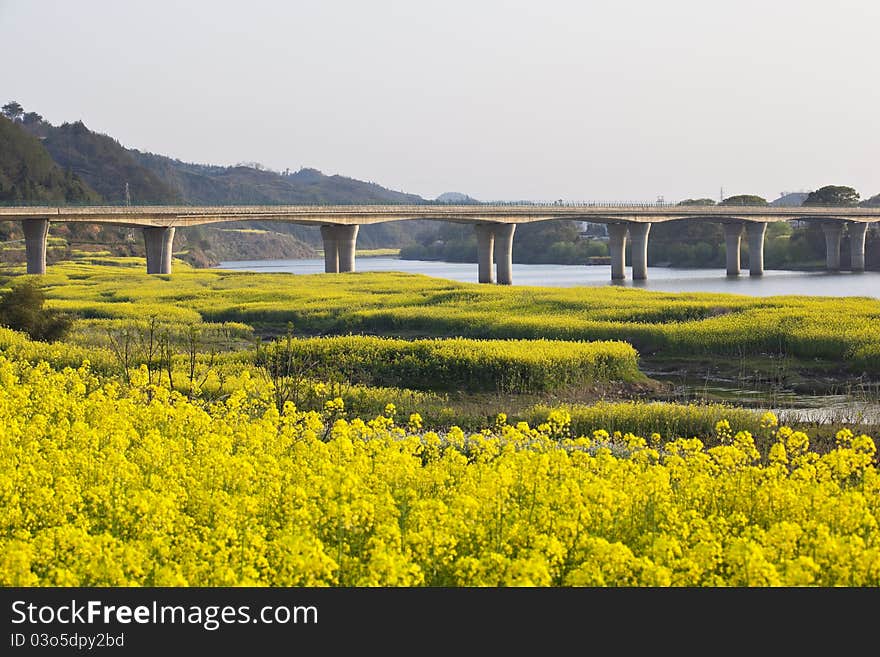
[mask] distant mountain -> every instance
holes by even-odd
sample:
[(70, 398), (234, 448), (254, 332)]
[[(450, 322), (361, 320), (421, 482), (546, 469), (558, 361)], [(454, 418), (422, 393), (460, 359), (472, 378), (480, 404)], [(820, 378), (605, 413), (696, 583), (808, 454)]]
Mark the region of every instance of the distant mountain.
[(324, 204), (374, 203), (425, 203), (421, 196), (394, 191), (375, 184), (337, 175), (328, 176), (315, 169), (305, 168), (290, 175), (250, 166), (236, 166), (228, 167), (187, 163), (164, 156), (130, 149), (130, 153), (138, 163), (180, 194), (185, 204)]
[(480, 203), (477, 200), (465, 194), (457, 192), (446, 192), (439, 195), (435, 200), (440, 203), (461, 204), (465, 204)]
[(774, 206), (801, 206), (809, 194), (806, 192), (795, 192), (793, 193), (784, 193), (778, 198), (770, 202), (769, 205)]

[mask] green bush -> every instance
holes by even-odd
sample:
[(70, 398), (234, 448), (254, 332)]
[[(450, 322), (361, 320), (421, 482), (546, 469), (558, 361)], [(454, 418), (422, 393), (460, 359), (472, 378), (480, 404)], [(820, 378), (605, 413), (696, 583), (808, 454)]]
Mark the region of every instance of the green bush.
[(63, 339), (72, 327), (72, 317), (53, 309), (45, 308), (45, 292), (34, 280), (28, 280), (11, 288), (0, 297), (0, 325), (27, 333), (32, 339), (49, 342)]

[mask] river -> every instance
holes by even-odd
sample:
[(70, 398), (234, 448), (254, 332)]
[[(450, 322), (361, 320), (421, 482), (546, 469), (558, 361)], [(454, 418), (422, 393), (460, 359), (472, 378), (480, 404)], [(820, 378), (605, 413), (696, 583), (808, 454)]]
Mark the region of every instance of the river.
[[(738, 277), (726, 277), (724, 269), (678, 269), (666, 267), (648, 267), (648, 281), (632, 281), (630, 267), (625, 281), (611, 283), (609, 265), (575, 265), (513, 264), (513, 285), (557, 286), (561, 287), (618, 285), (670, 292), (708, 292), (741, 294), (757, 296), (783, 295), (862, 296), (880, 298), (880, 272), (853, 273), (849, 272), (834, 273), (785, 270), (766, 270), (762, 277), (750, 277), (747, 271)], [(465, 282), (477, 282), (477, 265), (473, 263), (459, 263), (407, 260), (384, 257), (358, 257), (356, 265), (358, 271), (395, 271), (420, 274)], [(285, 272), (297, 274), (314, 274), (324, 272), (324, 259), (302, 259), (298, 260), (264, 260), (230, 261), (220, 263), (219, 268), (263, 272)]]

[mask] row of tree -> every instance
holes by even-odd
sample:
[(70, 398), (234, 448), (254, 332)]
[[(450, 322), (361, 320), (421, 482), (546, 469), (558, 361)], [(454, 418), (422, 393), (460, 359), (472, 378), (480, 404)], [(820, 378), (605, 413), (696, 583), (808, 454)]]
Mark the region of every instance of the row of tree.
[[(584, 234), (578, 221), (548, 221), (517, 226), (513, 249), (513, 262), (524, 264), (588, 264), (594, 257), (608, 255), (607, 244), (600, 239)], [(697, 219), (686, 219), (672, 222), (657, 223), (652, 229), (648, 255), (650, 265), (674, 264), (680, 267), (723, 267), (725, 263), (725, 239), (722, 225), (717, 222)], [(824, 235), (818, 223), (779, 222), (769, 225), (765, 241), (765, 267), (770, 268), (808, 268), (821, 267), (825, 257)], [(442, 224), (436, 232), (426, 231), (417, 242), (401, 249), (401, 258), (415, 260), (438, 260), (452, 262), (477, 262), (476, 237), (471, 227), (457, 224)], [(880, 206), (880, 195), (860, 202), (858, 193), (853, 187), (829, 185), (809, 193), (801, 205), (810, 206), (851, 207), (862, 205)], [(873, 268), (880, 264), (880, 235), (873, 225), (868, 233), (866, 249), (867, 266)], [(718, 205), (733, 206), (769, 205), (765, 198), (755, 195), (739, 195), (726, 198)], [(717, 203), (709, 198), (685, 199), (678, 204), (685, 206), (713, 206)], [(848, 236), (844, 234), (841, 256), (845, 267), (849, 252)], [(743, 244), (743, 264), (748, 266), (748, 246)]]
[[(800, 205), (805, 206), (846, 207), (880, 207), (880, 193), (864, 200), (860, 200), (860, 194), (853, 187), (840, 185), (826, 185), (809, 193)], [(761, 196), (745, 194), (725, 198), (717, 205), (728, 206), (758, 206), (769, 205), (768, 201)], [(677, 203), (683, 206), (712, 206), (717, 204), (713, 199), (705, 198), (687, 199)]]

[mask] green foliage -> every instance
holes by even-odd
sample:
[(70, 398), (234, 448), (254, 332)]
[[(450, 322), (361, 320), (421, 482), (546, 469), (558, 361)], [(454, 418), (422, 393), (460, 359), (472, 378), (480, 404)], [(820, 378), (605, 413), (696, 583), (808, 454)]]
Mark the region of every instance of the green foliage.
[[(588, 264), (590, 257), (607, 255), (607, 246), (604, 242), (584, 238), (580, 234), (580, 222), (567, 220), (552, 220), (517, 225), (513, 245), (512, 262), (523, 264)], [(408, 260), (440, 260), (448, 262), (477, 262), (476, 238), (473, 226), (445, 222), (434, 232), (426, 231), (421, 242), (404, 246), (400, 251), (400, 258)]]
[(802, 205), (807, 206), (817, 206), (854, 207), (859, 204), (859, 194), (854, 188), (846, 186), (829, 185), (810, 192)]
[(162, 181), (156, 175), (140, 166), (133, 156), (117, 141), (111, 137), (90, 131), (82, 122), (78, 121), (51, 128), (43, 142), (46, 149), (62, 168), (71, 170), (89, 184), (111, 203), (125, 203), (125, 184), (129, 183), (131, 201), (136, 204), (166, 204), (179, 203), (182, 199), (176, 190)]
[(6, 117), (0, 117), (0, 202), (97, 202), (100, 198), (94, 191), (70, 170), (64, 170), (55, 163), (40, 141), (25, 131)]
[(21, 104), (16, 101), (11, 101), (2, 106), (2, 114), (11, 121), (15, 121), (20, 119), (24, 113), (24, 110)]
[(768, 202), (762, 197), (755, 195), (736, 195), (723, 199), (719, 205), (728, 206), (759, 206), (768, 205)]
[(722, 266), (724, 262), (724, 235), (722, 226), (717, 222), (708, 222), (697, 219), (684, 219), (680, 220), (656, 223), (652, 227), (648, 244), (649, 264), (669, 263), (677, 267), (701, 267)]
[(293, 173), (281, 173), (252, 166), (236, 166), (230, 167), (188, 163), (160, 155), (131, 149), (129, 153), (141, 167), (153, 174), (179, 193), (184, 202), (196, 204), (269, 204), (384, 203), (421, 203), (425, 200), (419, 196), (390, 190), (376, 184), (336, 175), (328, 176), (315, 169), (305, 168)]
[(687, 199), (683, 200), (678, 203), (679, 206), (712, 206), (716, 204), (715, 200), (708, 198), (700, 198), (698, 199)]
[(28, 125), (41, 123), (43, 120), (43, 116), (35, 112), (27, 112), (22, 116), (22, 120), (24, 124)]
[(45, 297), (44, 291), (35, 280), (27, 280), (8, 289), (0, 298), (0, 325), (27, 333), (32, 339), (49, 342), (63, 339), (70, 329), (73, 320), (67, 315), (44, 307)]

